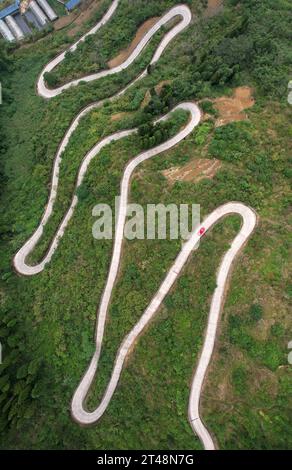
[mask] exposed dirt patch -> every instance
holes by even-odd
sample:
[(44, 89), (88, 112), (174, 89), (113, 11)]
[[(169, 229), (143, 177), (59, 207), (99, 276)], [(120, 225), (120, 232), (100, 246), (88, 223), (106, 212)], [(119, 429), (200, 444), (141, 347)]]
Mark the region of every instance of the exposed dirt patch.
[(155, 92), (159, 95), (164, 87), (165, 86), (170, 84), (171, 82), (171, 80), (164, 80), (162, 81), (155, 86)]
[(103, 0), (84, 0), (79, 6), (77, 11), (73, 11), (66, 16), (60, 18), (54, 22), (54, 29), (59, 30), (64, 28), (68, 26), (74, 22), (74, 26), (67, 34), (71, 37), (77, 34), (81, 28), (84, 23), (89, 20), (92, 16), (99, 8)]
[[(157, 95), (161, 95), (160, 94), (164, 86), (172, 82), (169, 80), (163, 80), (154, 87), (155, 91)], [(146, 90), (148, 91), (146, 92), (143, 100), (140, 107), (143, 109), (150, 103), (151, 99), (151, 94), (150, 90)]]
[(216, 15), (222, 11), (223, 7), (223, 0), (208, 0), (208, 5), (204, 15), (205, 17), (209, 18)]
[(92, 0), (87, 0), (86, 2), (82, 2), (81, 5), (81, 12), (76, 19), (75, 24), (75, 25), (78, 30), (78, 27), (82, 26), (84, 22), (88, 21), (91, 17), (93, 13), (98, 10), (103, 2), (103, 0), (96, 0), (90, 1)]
[(120, 112), (118, 113), (117, 113), (111, 116), (111, 121), (116, 121), (120, 120), (125, 117), (126, 117), (132, 113), (126, 112)]
[[(56, 20), (53, 24), (55, 30), (57, 31), (62, 29), (71, 24), (77, 17), (77, 12), (73, 12), (75, 11), (72, 12), (66, 16), (61, 17)], [(68, 32), (68, 34), (69, 36), (71, 32)]]
[(141, 109), (143, 109), (150, 103), (151, 99), (151, 94), (149, 90), (146, 93), (144, 98), (141, 104)]
[(150, 30), (153, 25), (158, 21), (159, 17), (153, 17), (148, 20), (141, 25), (138, 30), (133, 40), (129, 46), (125, 49), (120, 52), (115, 58), (111, 59), (108, 63), (109, 68), (113, 68), (117, 66), (122, 64), (124, 61), (128, 59), (128, 58), (137, 46), (146, 33)]
[(172, 183), (176, 181), (182, 181), (197, 182), (205, 178), (210, 179), (214, 177), (217, 171), (218, 171), (222, 164), (219, 160), (215, 159), (197, 159), (189, 162), (182, 167), (173, 167), (163, 171), (163, 175)]
[(254, 105), (255, 101), (252, 95), (252, 88), (245, 86), (247, 87), (239, 87), (235, 89), (233, 97), (222, 97), (218, 98), (213, 101), (215, 107), (219, 113), (220, 117), (216, 120), (216, 126), (221, 126), (235, 121), (246, 120), (248, 117), (244, 110), (250, 108)]
[(231, 387), (229, 382), (228, 375), (226, 374), (219, 383), (217, 388), (218, 396), (218, 400), (222, 401), (222, 402), (226, 401), (227, 396), (230, 395), (230, 391)]
[(276, 397), (278, 390), (278, 380), (276, 375), (271, 371), (266, 368), (257, 368), (255, 374), (250, 374), (250, 385), (252, 393), (260, 390), (264, 392), (266, 390), (271, 396)]

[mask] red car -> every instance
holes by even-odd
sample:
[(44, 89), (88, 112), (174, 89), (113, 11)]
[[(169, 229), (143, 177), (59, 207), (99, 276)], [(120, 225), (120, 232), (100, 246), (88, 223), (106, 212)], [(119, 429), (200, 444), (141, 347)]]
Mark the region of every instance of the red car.
[(200, 236), (204, 235), (204, 234), (206, 230), (203, 226), (199, 231), (198, 234)]

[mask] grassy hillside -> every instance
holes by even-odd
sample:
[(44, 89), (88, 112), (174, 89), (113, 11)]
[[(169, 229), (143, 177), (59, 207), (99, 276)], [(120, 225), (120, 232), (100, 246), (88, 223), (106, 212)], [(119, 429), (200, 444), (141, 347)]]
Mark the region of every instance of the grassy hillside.
[[(73, 118), (83, 106), (117, 92), (146, 67), (164, 32), (158, 33), (137, 61), (126, 71), (108, 79), (81, 85), (47, 102), (35, 95), (35, 82), (44, 65), (73, 40), (63, 30), (33, 44), (6, 52), (1, 42), (0, 63), (3, 103), (0, 107), (1, 195), (1, 291), (0, 339), (3, 346), (3, 363), (0, 367), (1, 448), (137, 449), (201, 449), (187, 421), (189, 386), (203, 338), (217, 267), (229, 243), (238, 231), (240, 220), (230, 216), (209, 232), (159, 313), (132, 353), (116, 393), (105, 415), (95, 427), (81, 428), (70, 418), (70, 399), (92, 355), (96, 310), (104, 286), (113, 244), (92, 238), (92, 209), (97, 202), (113, 203), (125, 164), (151, 142), (137, 134), (105, 148), (91, 164), (80, 192), (80, 202), (52, 261), (43, 273), (32, 278), (20, 277), (13, 272), (11, 262), (14, 254), (37, 226), (47, 200), (53, 159), (61, 139)], [(289, 267), (290, 181), (291, 106), (287, 103), (287, 85), (292, 72), (288, 44), (290, 0), (226, 1), (223, 12), (210, 18), (205, 17), (206, 2), (188, 0), (195, 15), (193, 24), (170, 45), (150, 75), (116, 101), (86, 116), (72, 137), (63, 157), (60, 176), (60, 190), (53, 215), (40, 242), (32, 256), (35, 261), (41, 258), (71, 199), (77, 169), (85, 153), (101, 138), (115, 131), (145, 124), (183, 100), (201, 100), (231, 94), (236, 85), (254, 86), (255, 106), (248, 111), (248, 120), (215, 129), (212, 106), (201, 103), (210, 118), (177, 147), (144, 164), (137, 172), (131, 187), (131, 200), (140, 203), (199, 203), (204, 216), (224, 202), (238, 200), (252, 206), (259, 214), (259, 226), (234, 269), (220, 327), (220, 335), (203, 397), (203, 417), (222, 448), (291, 449), (291, 368), (288, 364), (288, 342), (291, 338)], [(121, 275), (112, 300), (98, 375), (88, 401), (90, 408), (95, 407), (105, 388), (120, 341), (142, 314), (180, 248), (179, 241), (135, 241), (125, 243)], [(173, 0), (122, 0), (116, 15), (105, 28), (87, 42), (56, 71), (55, 81), (59, 83), (101, 67), (132, 39), (142, 22), (181, 2)], [(202, 158), (214, 158), (222, 161), (222, 167), (213, 179), (204, 179), (197, 183), (179, 181), (172, 185), (162, 174), (163, 170)], [(154, 137), (157, 141), (174, 133), (187, 117), (182, 112), (173, 118), (161, 134)], [(158, 97), (152, 88), (163, 80), (170, 81)], [(143, 111), (141, 104), (148, 90), (152, 90), (152, 100)], [(110, 2), (101, 2), (100, 15)]]

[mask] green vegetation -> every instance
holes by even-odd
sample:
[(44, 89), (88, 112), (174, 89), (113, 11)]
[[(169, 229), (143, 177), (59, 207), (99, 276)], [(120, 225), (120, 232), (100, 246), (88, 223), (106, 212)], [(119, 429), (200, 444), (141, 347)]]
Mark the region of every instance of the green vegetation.
[[(64, 30), (17, 50), (0, 43), (0, 63), (3, 103), (0, 107), (1, 199), (1, 288), (0, 340), (3, 346), (3, 363), (0, 367), (1, 448), (107, 449), (143, 448), (178, 449), (201, 448), (187, 421), (189, 384), (202, 343), (217, 268), (221, 257), (239, 229), (238, 217), (229, 217), (208, 233), (155, 320), (139, 341), (129, 360), (114, 398), (102, 420), (94, 427), (80, 428), (70, 418), (70, 399), (92, 355), (96, 310), (104, 285), (111, 256), (112, 242), (93, 240), (91, 229), (93, 224), (92, 209), (98, 201), (113, 205), (125, 164), (142, 150), (173, 135), (186, 121), (186, 113), (179, 113), (162, 126), (153, 129), (152, 122), (179, 102), (189, 99), (196, 100), (232, 93), (232, 88), (238, 85), (255, 86), (256, 105), (248, 111), (249, 120), (214, 129), (212, 121), (203, 122), (195, 132), (175, 148), (147, 162), (137, 170), (131, 186), (131, 200), (140, 203), (200, 203), (203, 217), (219, 205), (230, 200), (239, 200), (254, 207), (259, 215), (259, 226), (235, 267), (222, 318), (218, 345), (203, 398), (203, 416), (222, 448), (291, 448), (291, 371), (287, 359), (291, 328), (289, 305), (291, 298), (288, 265), (291, 236), (289, 232), (289, 151), (291, 108), (287, 103), (287, 86), (289, 79), (288, 31), (290, 0), (254, 2), (247, 0), (243, 2), (226, 1), (223, 13), (210, 19), (199, 15), (195, 23), (172, 43), (148, 76), (113, 103), (108, 103), (83, 118), (64, 153), (60, 171), (60, 187), (53, 214), (42, 239), (32, 255), (33, 261), (40, 260), (70, 202), (78, 168), (86, 152), (102, 138), (117, 130), (139, 127), (138, 134), (107, 146), (91, 164), (82, 187), (78, 190), (79, 204), (51, 263), (41, 274), (31, 278), (19, 277), (12, 269), (12, 257), (36, 227), (46, 204), (53, 160), (60, 141), (73, 118), (84, 105), (114, 94), (137, 76), (147, 65), (164, 32), (157, 34), (140, 57), (127, 71), (107, 79), (79, 86), (48, 102), (35, 95), (35, 82), (44, 65), (70, 42)], [(126, 241), (121, 273), (113, 296), (96, 384), (87, 400), (92, 409), (103, 394), (120, 341), (142, 314), (180, 248), (180, 241)], [(122, 0), (118, 12), (109, 24), (56, 70), (57, 84), (101, 67), (127, 44), (141, 23), (153, 15), (158, 15), (180, 1)], [(222, 168), (212, 180), (204, 179), (197, 183), (179, 181), (172, 185), (163, 177), (162, 170), (201, 158), (213, 158), (222, 160)], [(187, 1), (194, 12), (202, 13), (204, 1)], [(206, 100), (202, 105), (203, 110), (216, 118), (216, 111)], [(163, 80), (170, 80), (159, 95), (153, 88)], [(142, 110), (141, 105), (148, 90), (151, 94), (151, 102)], [(110, 2), (102, 2), (100, 14)]]
[(63, 4), (57, 0), (47, 0), (50, 5), (58, 16), (59, 17), (66, 15), (67, 11), (64, 4)]

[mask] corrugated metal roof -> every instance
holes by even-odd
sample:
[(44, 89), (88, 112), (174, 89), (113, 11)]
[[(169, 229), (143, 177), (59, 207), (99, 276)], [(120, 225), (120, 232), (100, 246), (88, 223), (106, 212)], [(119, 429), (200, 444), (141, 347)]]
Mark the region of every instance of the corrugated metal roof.
[(19, 9), (19, 5), (17, 1), (16, 3), (7, 7), (0, 11), (0, 19), (4, 19), (5, 17), (14, 13), (18, 11)]
[(71, 10), (81, 2), (81, 0), (69, 0), (65, 5), (68, 10)]

